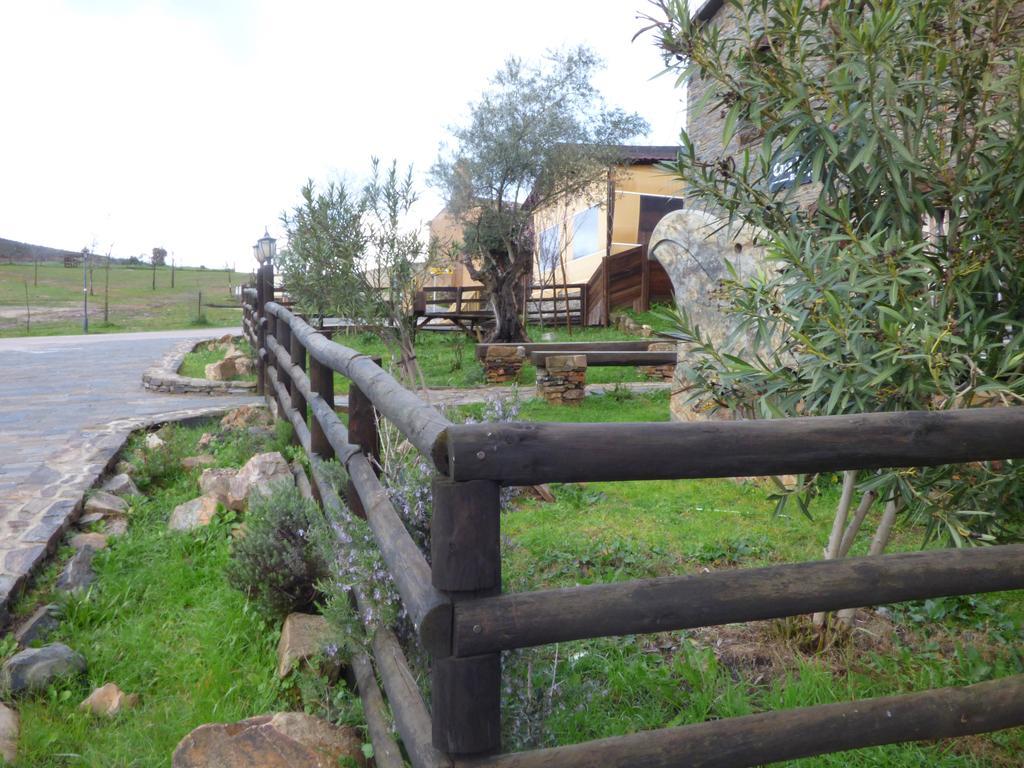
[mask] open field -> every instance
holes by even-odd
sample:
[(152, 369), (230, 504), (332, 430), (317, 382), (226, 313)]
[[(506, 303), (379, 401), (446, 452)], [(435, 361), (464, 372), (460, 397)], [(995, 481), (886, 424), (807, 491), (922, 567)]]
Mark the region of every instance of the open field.
[[(215, 327), (240, 324), (240, 309), (235, 308), (239, 301), (229, 293), (229, 285), (236, 286), (245, 282), (249, 275), (220, 269), (176, 268), (171, 289), (171, 267), (156, 268), (156, 290), (152, 290), (154, 270), (147, 266), (112, 265), (109, 271), (109, 321), (104, 323), (104, 294), (106, 270), (97, 264), (92, 273), (92, 294), (88, 297), (89, 333), (167, 330), (209, 325)], [(61, 264), (39, 264), (37, 282), (34, 264), (5, 264), (0, 266), (0, 336), (48, 335), (81, 333), (83, 305), (82, 269), (64, 268)], [(202, 292), (202, 308), (200, 313), (199, 297)], [(228, 308), (209, 305), (233, 305)], [(26, 288), (28, 299), (28, 312), (26, 308)]]

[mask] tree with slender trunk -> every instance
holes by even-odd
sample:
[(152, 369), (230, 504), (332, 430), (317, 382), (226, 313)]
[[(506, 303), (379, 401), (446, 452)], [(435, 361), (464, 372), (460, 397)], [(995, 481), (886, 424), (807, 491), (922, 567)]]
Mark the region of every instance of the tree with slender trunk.
[(520, 285), (533, 273), (534, 238), (532, 213), (558, 200), (594, 194), (602, 175), (616, 158), (615, 146), (647, 132), (647, 123), (638, 115), (607, 107), (592, 81), (602, 62), (585, 46), (565, 51), (550, 53), (542, 63), (529, 63), (512, 56), (492, 78), (490, 88), (471, 106), (469, 123), (451, 129), (454, 146), (443, 151), (431, 171), (432, 183), (443, 193), (449, 213), (462, 225), (461, 259), (472, 278), (482, 284), (496, 323), (489, 337), (490, 341), (523, 341), (527, 334), (519, 312)]

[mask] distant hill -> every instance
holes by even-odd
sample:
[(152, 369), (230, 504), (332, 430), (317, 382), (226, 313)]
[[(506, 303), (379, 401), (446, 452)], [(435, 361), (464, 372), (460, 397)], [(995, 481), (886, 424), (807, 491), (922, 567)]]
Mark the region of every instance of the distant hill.
[(81, 256), (81, 251), (72, 251), (25, 243), (0, 237), (0, 263), (31, 263), (37, 260), (41, 262), (62, 262), (66, 256)]

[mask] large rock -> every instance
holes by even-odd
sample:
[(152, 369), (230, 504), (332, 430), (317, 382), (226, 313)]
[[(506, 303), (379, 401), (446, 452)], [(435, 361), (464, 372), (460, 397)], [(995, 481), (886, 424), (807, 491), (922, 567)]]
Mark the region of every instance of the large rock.
[(203, 495), (214, 496), (221, 503), (227, 506), (231, 480), (238, 474), (238, 470), (227, 468), (219, 468), (217, 469), (205, 469), (202, 473), (199, 480), (199, 486)]
[(113, 476), (106, 481), (103, 486), (103, 490), (117, 496), (122, 497), (133, 495), (141, 495), (139, 490), (130, 476), (124, 472)]
[(105, 491), (96, 491), (87, 500), (84, 507), (84, 513), (98, 513), (106, 516), (126, 514), (129, 508), (128, 504), (124, 499)]
[(252, 494), (256, 492), (263, 494), (269, 493), (273, 484), (286, 482), (290, 484), (294, 482), (289, 466), (281, 454), (276, 451), (254, 455), (230, 482), (228, 493), (228, 508), (238, 511), (244, 511)]
[(248, 356), (240, 352), (236, 352), (236, 354), (227, 356), (224, 360), (230, 360), (237, 375), (239, 376), (252, 374), (254, 371), (254, 364), (252, 359)]
[(43, 640), (55, 629), (59, 626), (59, 605), (51, 603), (38, 608), (15, 630), (15, 638), (20, 648), (28, 647), (34, 642)]
[(238, 373), (234, 362), (235, 358), (226, 358), (216, 362), (206, 365), (204, 371), (205, 378), (209, 380), (218, 381), (226, 381), (235, 377)]
[(79, 710), (88, 711), (95, 715), (113, 717), (122, 711), (135, 707), (139, 700), (138, 694), (126, 694), (114, 683), (108, 683), (103, 686), (94, 690), (79, 706)]
[(151, 451), (159, 450), (165, 446), (166, 444), (165, 440), (155, 433), (151, 433), (146, 436), (144, 442), (145, 448)]
[(168, 529), (183, 531), (209, 525), (215, 516), (218, 508), (218, 501), (216, 497), (204, 495), (175, 507), (171, 515), (168, 525)]
[(354, 728), (333, 725), (321, 719), (303, 713), (288, 712), (251, 718), (232, 724), (207, 724), (196, 728), (179, 743), (172, 758), (172, 768), (336, 768), (345, 759), (359, 766), (367, 765), (362, 750), (362, 739)]
[(285, 620), (282, 630), (278, 648), (278, 674), (281, 679), (289, 674), (295, 664), (308, 660), (320, 653), (329, 637), (329, 629), (324, 616), (299, 613), (291, 613)]
[(0, 703), (0, 756), (8, 763), (15, 764), (17, 757), (17, 747), (19, 732), (19, 716), (16, 711)]
[(92, 561), (96, 550), (88, 545), (76, 551), (59, 575), (55, 585), (58, 590), (73, 592), (83, 590), (92, 584), (96, 577), (92, 569)]
[(121, 536), (128, 532), (128, 520), (124, 517), (113, 517), (108, 519), (104, 528), (104, 532), (108, 537), (113, 536)]
[(50, 683), (59, 678), (81, 674), (87, 669), (84, 657), (62, 644), (56, 643), (39, 648), (30, 648), (19, 652), (5, 662), (0, 670), (0, 689), (11, 694), (17, 694), (29, 691), (44, 690)]
[(220, 426), (226, 429), (235, 429), (258, 425), (273, 426), (273, 419), (266, 408), (248, 405), (244, 405), (231, 411), (221, 419)]

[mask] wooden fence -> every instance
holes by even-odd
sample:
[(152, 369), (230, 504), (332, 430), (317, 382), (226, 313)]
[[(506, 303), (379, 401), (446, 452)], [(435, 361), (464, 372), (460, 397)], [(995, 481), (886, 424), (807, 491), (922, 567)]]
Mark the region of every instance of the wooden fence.
[(600, 265), (593, 274), (587, 284), (588, 306), (586, 316), (586, 325), (609, 326), (611, 310), (628, 307), (642, 312), (648, 311), (654, 301), (671, 301), (674, 289), (667, 273), (659, 262), (648, 258), (646, 246), (640, 246), (617, 254), (603, 257)]
[[(757, 714), (609, 738), (570, 746), (508, 754), (500, 754), (501, 651), (569, 640), (681, 629), (944, 596), (1024, 588), (1024, 545), (918, 552), (785, 565), (501, 595), (499, 487), (554, 482), (720, 477), (916, 466), (1024, 457), (1024, 407), (751, 421), (648, 424), (454, 424), (399, 383), (366, 356), (328, 340), (281, 305), (271, 301), (272, 267), (260, 270), (257, 290), (245, 290), (245, 331), (259, 355), (259, 390), (275, 401), (309, 456), (322, 504), (336, 509), (342, 501), (323, 475), (323, 461), (334, 457), (348, 469), (348, 505), (366, 518), (420, 642), (431, 656), (431, 702), (424, 702), (396, 637), (385, 627), (369, 627), (373, 653), (352, 662), (379, 766), (400, 766), (399, 751), (383, 723), (377, 670), (407, 756), (415, 768), (450, 766), (513, 768), (617, 766), (738, 768), (874, 745), (975, 734), (1024, 724), (1024, 674), (963, 687)], [(414, 543), (376, 475), (379, 419), (388, 419), (434, 467), (430, 565)], [(350, 379), (348, 429), (334, 410), (333, 372)], [(566, 445), (587, 445), (589, 451), (566, 451)]]
[[(461, 327), (468, 326), (473, 327), (488, 324), (493, 320), (493, 313), (487, 297), (479, 286), (435, 286), (424, 288), (418, 292), (414, 302), (414, 313), (424, 329), (431, 327), (429, 323), (434, 320), (446, 320)], [(529, 324), (563, 325), (567, 322), (576, 325), (583, 324), (589, 312), (587, 284), (582, 283), (552, 285), (532, 284), (522, 286), (520, 298), (525, 304), (521, 310)]]

